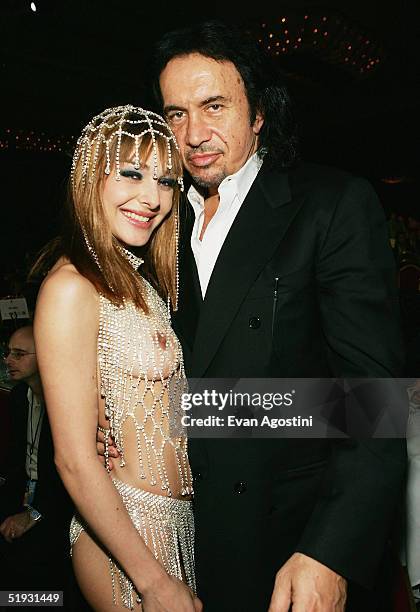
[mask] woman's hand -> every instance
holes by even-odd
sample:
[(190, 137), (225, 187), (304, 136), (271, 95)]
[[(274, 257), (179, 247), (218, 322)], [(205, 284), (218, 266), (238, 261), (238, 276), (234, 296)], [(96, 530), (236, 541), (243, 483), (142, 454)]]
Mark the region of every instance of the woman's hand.
[(143, 589), (142, 596), (142, 602), (143, 612), (202, 612), (203, 606), (201, 602), (195, 594), (180, 580), (175, 577), (165, 574), (160, 580), (149, 588)]

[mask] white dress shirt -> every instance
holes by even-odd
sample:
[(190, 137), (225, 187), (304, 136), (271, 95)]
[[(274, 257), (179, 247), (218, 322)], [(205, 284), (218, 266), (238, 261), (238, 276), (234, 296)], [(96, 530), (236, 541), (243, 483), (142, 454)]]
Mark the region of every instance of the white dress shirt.
[(195, 214), (195, 220), (191, 237), (191, 245), (197, 267), (203, 299), (206, 293), (209, 281), (221, 249), (232, 224), (262, 165), (262, 160), (256, 152), (236, 173), (225, 178), (218, 187), (219, 199), (219, 205), (216, 212), (207, 227), (202, 240), (200, 239), (204, 218), (204, 198), (192, 185), (187, 194)]

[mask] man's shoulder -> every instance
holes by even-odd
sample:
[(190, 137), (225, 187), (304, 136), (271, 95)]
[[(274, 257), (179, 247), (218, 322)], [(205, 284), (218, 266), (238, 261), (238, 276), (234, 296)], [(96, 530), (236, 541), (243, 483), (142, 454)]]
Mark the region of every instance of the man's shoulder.
[(301, 162), (288, 172), (288, 182), (292, 200), (303, 201), (306, 207), (312, 210), (319, 210), (333, 212), (338, 204), (345, 209), (349, 208), (360, 211), (370, 209), (378, 210), (378, 196), (372, 183), (364, 177), (339, 168), (306, 162)]
[(13, 386), (13, 387), (10, 392), (10, 400), (16, 403), (20, 403), (24, 401), (27, 401), (28, 385), (24, 382), (20, 382)]
[(24, 382), (19, 382), (11, 389), (9, 397), (9, 408), (12, 421), (12, 427), (18, 430), (22, 427), (24, 422), (26, 422), (29, 406), (27, 395), (28, 391), (28, 385)]
[(367, 203), (377, 205), (377, 196), (371, 183), (367, 179), (339, 168), (303, 161), (288, 169), (276, 168), (270, 165), (263, 165), (261, 172), (257, 177), (260, 187), (268, 199), (275, 205), (281, 202), (293, 202), (312, 214), (318, 210), (332, 214), (338, 204), (344, 207), (363, 207)]
[(336, 193), (343, 190), (353, 181), (363, 179), (348, 171), (335, 167), (305, 161), (299, 163), (288, 171), (289, 182), (292, 192), (297, 190), (301, 191), (319, 193)]

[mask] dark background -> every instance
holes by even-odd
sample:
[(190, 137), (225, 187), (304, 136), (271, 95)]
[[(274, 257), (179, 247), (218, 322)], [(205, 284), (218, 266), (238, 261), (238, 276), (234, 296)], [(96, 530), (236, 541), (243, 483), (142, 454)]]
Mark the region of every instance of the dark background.
[(417, 91), (420, 71), (420, 6), (417, 0), (385, 2), (295, 0), (273, 3), (260, 0), (248, 8), (240, 4), (123, 1), (35, 0), (36, 12), (32, 11), (28, 0), (0, 0), (2, 58), (0, 78), (3, 108), (0, 130), (1, 227), (0, 236), (1, 294), (18, 290), (15, 281), (37, 249), (56, 232), (58, 212), (62, 202), (74, 138), (88, 119), (108, 106), (129, 103), (148, 106), (148, 92), (144, 85), (150, 44), (165, 31), (204, 18), (224, 18), (231, 23), (238, 23), (272, 52), (289, 85), (300, 126), (303, 158), (340, 167), (365, 176), (373, 183), (388, 216), (393, 211), (420, 219), (419, 184), (419, 100)]

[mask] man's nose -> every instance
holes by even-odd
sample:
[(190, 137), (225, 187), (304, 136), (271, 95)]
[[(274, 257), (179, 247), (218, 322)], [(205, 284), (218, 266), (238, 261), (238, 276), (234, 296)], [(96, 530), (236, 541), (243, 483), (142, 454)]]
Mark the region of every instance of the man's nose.
[(203, 118), (199, 113), (191, 113), (188, 119), (186, 134), (186, 143), (192, 147), (197, 147), (203, 143), (209, 141), (211, 138), (211, 129)]

